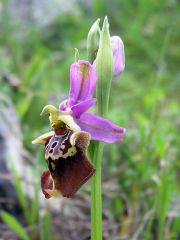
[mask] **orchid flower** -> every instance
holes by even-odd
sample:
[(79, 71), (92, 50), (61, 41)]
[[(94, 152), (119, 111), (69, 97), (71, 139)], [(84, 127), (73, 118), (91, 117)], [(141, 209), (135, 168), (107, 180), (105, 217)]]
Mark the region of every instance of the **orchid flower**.
[(94, 91), (96, 83), (97, 78), (95, 70), (93, 65), (86, 61), (81, 60), (71, 65), (70, 70), (70, 87), (69, 98), (61, 103), (59, 107), (60, 112), (71, 115), (74, 119), (76, 123), (81, 129), (83, 131), (90, 133), (91, 139), (108, 143), (113, 143), (122, 139), (125, 133), (125, 129), (116, 125), (107, 119), (97, 115), (90, 113), (86, 112), (91, 106), (95, 104), (95, 99), (93, 99)]
[[(51, 127), (53, 131), (46, 133), (35, 139), (32, 143), (44, 145), (45, 149), (45, 159), (49, 170), (42, 173), (41, 180), (41, 185), (42, 191), (46, 198), (60, 194), (64, 197), (73, 197), (77, 190), (94, 174), (95, 169), (88, 159), (87, 154), (87, 150), (90, 140), (94, 140), (109, 143), (113, 143), (121, 140), (125, 133), (126, 129), (113, 123), (109, 120), (96, 114), (86, 112), (97, 102), (93, 97), (96, 85), (97, 77), (99, 78), (98, 85), (103, 85), (99, 88), (97, 85), (98, 92), (97, 97), (105, 106), (109, 99), (109, 95), (111, 76), (113, 76), (113, 66), (114, 68), (114, 76), (116, 76), (122, 72), (124, 68), (124, 49), (122, 41), (119, 37), (113, 37), (110, 39), (108, 34), (108, 23), (106, 18), (105, 20), (105, 24), (103, 25), (97, 57), (93, 64), (84, 60), (77, 61), (70, 66), (70, 85), (69, 98), (60, 103), (59, 110), (52, 105), (48, 105), (43, 108), (41, 115), (48, 113), (50, 114), (49, 118)], [(98, 27), (98, 20), (94, 26)], [(106, 78), (108, 78), (109, 83), (105, 82)], [(107, 36), (108, 41), (104, 40)], [(105, 32), (105, 38), (102, 36)], [(103, 69), (105, 69), (105, 74)]]
[(52, 131), (41, 136), (34, 140), (32, 144), (41, 144), (45, 146), (45, 157), (49, 170), (43, 173), (41, 177), (41, 183), (42, 191), (47, 199), (60, 193), (65, 197), (72, 197), (82, 184), (86, 182), (91, 177), (95, 170), (89, 161), (86, 154), (90, 139), (104, 142), (111, 143), (121, 140), (125, 133), (125, 129), (114, 124), (107, 119), (91, 113), (86, 112), (95, 102), (93, 96), (97, 78), (93, 65), (86, 61), (81, 60), (71, 65), (70, 70), (70, 89), (69, 98), (61, 103), (58, 109), (51, 105), (47, 105), (42, 111), (41, 115), (48, 113), (50, 114), (49, 120), (53, 131)]
[(60, 194), (64, 197), (72, 197), (82, 184), (84, 184), (92, 175), (95, 171), (94, 167), (92, 166), (87, 157), (86, 153), (90, 138), (90, 134), (86, 132), (80, 130), (80, 127), (74, 122), (73, 118), (69, 115), (64, 115), (59, 112), (53, 105), (48, 105), (44, 107), (41, 115), (48, 113), (50, 114), (49, 120), (53, 131), (45, 134), (35, 139), (32, 143), (35, 144), (40, 144), (45, 146), (45, 157), (48, 167), (49, 171), (42, 172), (41, 181), (41, 185), (42, 191), (46, 198)]

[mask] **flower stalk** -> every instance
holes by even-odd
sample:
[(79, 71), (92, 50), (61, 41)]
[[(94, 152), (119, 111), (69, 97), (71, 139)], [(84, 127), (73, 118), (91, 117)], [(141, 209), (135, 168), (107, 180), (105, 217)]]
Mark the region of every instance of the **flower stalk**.
[(91, 183), (91, 240), (102, 240), (102, 189), (101, 185), (102, 185), (101, 181), (102, 169), (102, 161), (101, 163), (103, 152), (103, 143), (99, 142), (97, 142), (95, 146), (93, 160), (92, 162), (95, 168), (96, 168), (96, 172), (92, 178)]
[[(105, 18), (100, 36), (100, 41), (96, 59), (95, 62), (95, 66), (98, 79), (97, 84), (97, 90), (96, 94), (97, 100), (97, 113), (102, 116), (105, 117), (108, 111), (109, 99), (111, 84), (113, 76), (114, 67), (113, 60), (113, 54), (111, 44), (110, 42), (109, 25), (107, 17)], [(95, 146), (93, 160), (93, 164), (96, 169), (96, 172), (92, 178), (91, 187), (91, 240), (102, 240), (102, 189), (101, 168), (102, 164), (101, 163), (103, 155), (103, 148), (104, 144), (101, 142), (97, 142)]]

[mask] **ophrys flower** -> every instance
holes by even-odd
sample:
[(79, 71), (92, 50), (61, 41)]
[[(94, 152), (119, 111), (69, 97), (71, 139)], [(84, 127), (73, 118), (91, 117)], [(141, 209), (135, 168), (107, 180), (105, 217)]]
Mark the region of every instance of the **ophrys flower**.
[(94, 167), (92, 166), (87, 157), (86, 153), (90, 138), (90, 134), (81, 130), (79, 126), (73, 120), (72, 116), (68, 115), (64, 115), (59, 112), (55, 107), (51, 105), (46, 105), (41, 114), (42, 115), (49, 113), (50, 115), (49, 119), (53, 131), (42, 135), (33, 141), (33, 144), (41, 144), (45, 146), (45, 157), (48, 167), (49, 171), (44, 172), (41, 177), (41, 184), (42, 190), (46, 198), (60, 194), (65, 197), (72, 197), (82, 184), (86, 182), (92, 175), (95, 171)]

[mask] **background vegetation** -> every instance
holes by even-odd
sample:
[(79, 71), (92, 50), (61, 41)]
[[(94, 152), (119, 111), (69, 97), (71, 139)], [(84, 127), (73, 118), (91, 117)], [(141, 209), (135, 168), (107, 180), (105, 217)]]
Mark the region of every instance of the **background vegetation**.
[[(63, 204), (63, 208), (57, 211), (52, 203), (42, 199), (38, 181), (41, 173), (46, 167), (44, 163), (43, 150), (31, 145), (31, 141), (37, 136), (49, 130), (48, 119), (40, 118), (39, 114), (44, 106), (48, 103), (58, 106), (59, 102), (67, 97), (69, 85), (69, 66), (74, 60), (74, 47), (79, 49), (81, 58), (86, 58), (86, 39), (88, 31), (93, 22), (99, 17), (103, 19), (106, 14), (109, 18), (111, 35), (120, 35), (124, 42), (126, 58), (126, 67), (124, 72), (117, 80), (113, 82), (109, 118), (116, 123), (127, 128), (127, 134), (123, 142), (107, 146), (104, 154), (103, 169), (103, 185), (104, 239), (113, 240), (123, 239), (142, 240), (180, 239), (180, 172), (179, 154), (180, 140), (178, 130), (180, 123), (179, 114), (179, 80), (180, 34), (179, 30), (180, 18), (179, 4), (177, 0), (151, 1), (142, 0), (134, 1), (121, 0), (104, 1), (100, 0), (91, 2), (87, 5), (77, 1), (78, 12), (73, 9), (65, 14), (61, 14), (44, 27), (39, 28), (35, 23), (28, 26), (24, 31), (20, 30), (22, 22), (17, 22), (11, 19), (8, 14), (6, 1), (1, 2), (0, 43), (0, 106), (5, 108), (7, 100), (13, 103), (20, 122), (22, 147), (30, 154), (33, 177), (34, 194), (29, 198), (23, 189), (23, 179), (19, 179), (15, 161), (11, 171), (15, 185), (18, 203), (22, 212), (21, 217), (17, 214), (8, 213), (3, 206), (1, 213), (2, 219), (0, 233), (3, 239), (40, 239), (85, 240), (89, 239), (89, 217), (90, 185), (84, 186), (73, 201), (59, 199), (59, 204)], [(6, 119), (11, 119), (10, 132), (17, 126), (10, 113)], [(15, 230), (15, 236), (10, 230)], [(6, 230), (10, 235), (4, 235)], [(30, 164), (25, 160), (23, 164)], [(4, 112), (0, 111), (1, 118)], [(70, 215), (68, 211), (74, 210)], [(68, 210), (63, 212), (64, 207)], [(16, 135), (17, 139), (21, 137)]]

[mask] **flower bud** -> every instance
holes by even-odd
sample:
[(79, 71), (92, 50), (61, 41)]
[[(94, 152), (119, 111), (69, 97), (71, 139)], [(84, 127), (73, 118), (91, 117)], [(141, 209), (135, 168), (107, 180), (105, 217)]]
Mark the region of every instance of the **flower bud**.
[(123, 72), (125, 66), (125, 62), (124, 47), (123, 43), (120, 37), (116, 36), (112, 36), (110, 40), (111, 40), (111, 44), (113, 52), (114, 66), (114, 76), (116, 77), (122, 72)]
[(95, 60), (97, 51), (98, 50), (99, 42), (100, 29), (99, 26), (100, 19), (97, 19), (92, 26), (89, 31), (87, 39), (87, 55), (88, 61), (92, 63)]
[(110, 40), (109, 27), (109, 25), (107, 17), (105, 17), (101, 33), (100, 34), (100, 41), (96, 59), (94, 64), (95, 64), (96, 71), (98, 79), (97, 84), (97, 98), (98, 112), (101, 116), (105, 116), (107, 113), (108, 109), (109, 99), (111, 84), (114, 73), (113, 55), (112, 48)]

